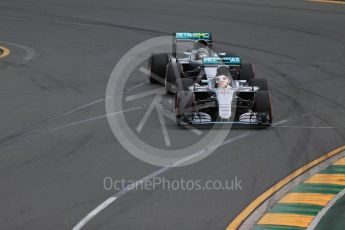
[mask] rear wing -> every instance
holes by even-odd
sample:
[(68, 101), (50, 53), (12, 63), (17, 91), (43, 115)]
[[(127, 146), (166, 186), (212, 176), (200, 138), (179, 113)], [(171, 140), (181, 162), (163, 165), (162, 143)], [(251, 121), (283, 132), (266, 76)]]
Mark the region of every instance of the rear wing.
[(205, 40), (208, 44), (211, 43), (212, 43), (212, 33), (210, 32), (176, 32), (174, 35), (176, 41), (185, 41), (192, 40), (190, 41)]
[(210, 46), (212, 45), (212, 33), (210, 32), (177, 32), (173, 34), (173, 56), (176, 57), (176, 50), (177, 42), (182, 41), (187, 41), (195, 42), (201, 40), (206, 41), (207, 45)]
[(234, 66), (241, 66), (241, 58), (237, 56), (227, 56), (223, 57), (207, 57), (203, 58), (203, 62), (202, 62), (204, 66), (217, 66), (221, 65)]

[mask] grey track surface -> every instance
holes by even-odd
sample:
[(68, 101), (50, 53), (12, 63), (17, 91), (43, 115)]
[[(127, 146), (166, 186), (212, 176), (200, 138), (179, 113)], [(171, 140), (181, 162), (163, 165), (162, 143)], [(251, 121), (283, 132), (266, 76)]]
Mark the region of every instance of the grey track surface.
[[(104, 177), (109, 176), (120, 179), (137, 180), (158, 169), (138, 160), (124, 150), (113, 136), (105, 119), (99, 119), (53, 131), (57, 127), (104, 114), (104, 103), (100, 102), (81, 110), (63, 115), (66, 112), (104, 97), (107, 81), (114, 66), (125, 52), (145, 39), (179, 30), (211, 30), (222, 48), (234, 50), (256, 65), (258, 75), (268, 78), (272, 90), (275, 121), (291, 119), (282, 126), (256, 132), (250, 136), (221, 147), (212, 155), (197, 164), (171, 170), (162, 175), (168, 179), (214, 179), (225, 180), (238, 176), (242, 181), (243, 191), (132, 191), (121, 197), (87, 224), (85, 229), (223, 229), (247, 205), (268, 188), (294, 170), (334, 148), (344, 144), (345, 134), (345, 6), (312, 3), (298, 0), (195, 1), (165, 0), (101, 0), (97, 1), (83, 0), (1, 0), (0, 5), (0, 44), (9, 47), (12, 52), (10, 57), (0, 60), (0, 183), (0, 229), (70, 229), (82, 219), (85, 215), (115, 192), (105, 190), (102, 185)], [(248, 130), (233, 130), (229, 138), (248, 132)], [(324, 125), (332, 128), (305, 128)]]

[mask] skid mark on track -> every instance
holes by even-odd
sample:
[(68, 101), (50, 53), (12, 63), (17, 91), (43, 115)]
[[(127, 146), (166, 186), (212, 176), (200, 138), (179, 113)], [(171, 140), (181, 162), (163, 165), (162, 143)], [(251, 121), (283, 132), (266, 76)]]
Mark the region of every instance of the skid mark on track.
[(4, 137), (0, 138), (0, 148), (2, 148), (12, 144), (19, 140), (19, 139), (24, 138), (31, 132), (49, 123), (61, 118), (77, 112), (96, 104), (104, 101), (104, 97), (100, 99), (96, 100), (81, 106), (75, 108), (71, 110), (61, 114), (52, 117), (47, 119), (42, 120), (27, 127), (19, 130), (8, 135)]
[(309, 2), (321, 3), (336, 4), (345, 4), (345, 1), (343, 0), (306, 0)]

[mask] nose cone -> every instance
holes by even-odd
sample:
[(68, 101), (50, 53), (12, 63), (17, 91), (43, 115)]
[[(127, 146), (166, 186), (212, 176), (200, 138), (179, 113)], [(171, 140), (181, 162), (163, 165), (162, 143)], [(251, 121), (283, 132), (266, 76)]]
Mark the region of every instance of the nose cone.
[(231, 117), (232, 111), (232, 105), (233, 93), (233, 89), (231, 88), (223, 88), (221, 89), (217, 89), (217, 96), (219, 111), (219, 117), (223, 119), (228, 119)]

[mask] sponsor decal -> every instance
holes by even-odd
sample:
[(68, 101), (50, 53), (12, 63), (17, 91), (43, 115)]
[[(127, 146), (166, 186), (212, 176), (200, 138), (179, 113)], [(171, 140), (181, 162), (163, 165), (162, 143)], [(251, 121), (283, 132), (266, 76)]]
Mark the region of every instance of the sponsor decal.
[(239, 57), (221, 57), (223, 58), (217, 57), (207, 57), (203, 59), (203, 64), (206, 65), (237, 65), (241, 64), (241, 58)]
[(176, 38), (179, 39), (194, 39), (192, 40), (197, 39), (210, 39), (210, 33), (208, 32), (199, 32), (195, 33), (185, 32), (179, 32), (177, 33), (176, 34)]

